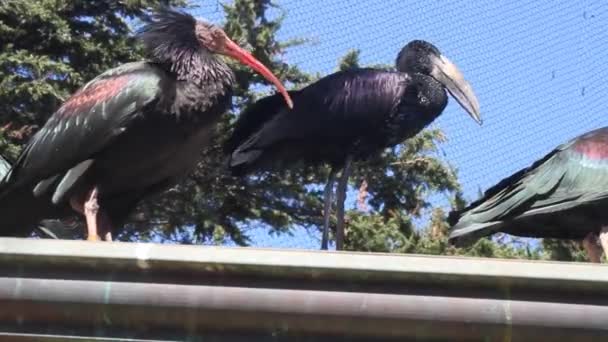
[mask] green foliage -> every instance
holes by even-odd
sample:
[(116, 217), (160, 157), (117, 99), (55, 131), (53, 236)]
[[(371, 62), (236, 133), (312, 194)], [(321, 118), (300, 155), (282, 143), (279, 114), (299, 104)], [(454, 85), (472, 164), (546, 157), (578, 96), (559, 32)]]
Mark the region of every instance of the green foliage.
[(544, 250), (547, 258), (551, 260), (566, 261), (573, 261), (584, 262), (589, 261), (588, 256), (585, 251), (580, 242), (576, 241), (563, 240), (551, 239), (543, 239), (542, 244)]
[(481, 239), (471, 246), (466, 248), (457, 248), (447, 244), (448, 226), (444, 211), (440, 208), (436, 208), (432, 212), (428, 226), (414, 229), (408, 216), (400, 212), (391, 212), (388, 219), (378, 214), (364, 215), (358, 212), (350, 212), (348, 220), (349, 224), (346, 242), (347, 249), (361, 251), (407, 253), (438, 255), (458, 255), (483, 257), (530, 259), (547, 259), (541, 248), (533, 247), (528, 244), (520, 244), (511, 242), (507, 243), (486, 238)]
[[(2, 0), (0, 6), (0, 153), (11, 161), (18, 155), (20, 147), (62, 102), (81, 85), (105, 70), (123, 63), (143, 58), (141, 48), (133, 39), (132, 24), (137, 24), (145, 9), (167, 2), (159, 0)], [(231, 62), (238, 80), (232, 109), (221, 121), (210, 147), (201, 151), (201, 163), (189, 177), (166, 193), (144, 201), (122, 232), (121, 239), (143, 241), (154, 238), (185, 243), (204, 243), (221, 244), (230, 240), (241, 245), (250, 244), (246, 228), (263, 225), (269, 227), (271, 233), (285, 233), (296, 224), (308, 227), (320, 227), (322, 207), (321, 189), (309, 189), (304, 185), (324, 183), (328, 172), (328, 167), (294, 169), (272, 174), (266, 173), (242, 179), (227, 175), (222, 146), (238, 113), (270, 88), (266, 81), (246, 67)], [(441, 194), (451, 199), (453, 207), (465, 206), (455, 171), (437, 156), (437, 146), (447, 140), (440, 130), (428, 129), (417, 136), (366, 161), (355, 164), (350, 186), (359, 188), (359, 209), (350, 209), (347, 214), (345, 247), (349, 250), (526, 258), (553, 258), (563, 260), (584, 260), (578, 245), (546, 240), (543, 250), (512, 241), (482, 239), (469, 249), (457, 249), (446, 245), (447, 225), (444, 211), (434, 208), (427, 226), (417, 226), (413, 223), (430, 210), (430, 196)], [(225, 29), (229, 36), (248, 49), (291, 87), (299, 88), (321, 76), (309, 74), (280, 59), (286, 49), (308, 42), (304, 37), (279, 42), (275, 37), (281, 26), (285, 13), (270, 0), (236, 0), (223, 6), (226, 16)], [(360, 50), (351, 50), (338, 63), (339, 71), (359, 67)], [(268, 15), (270, 8), (281, 13), (276, 18)], [(377, 64), (368, 67), (389, 69), (393, 66)]]
[(354, 69), (359, 68), (359, 62), (360, 50), (351, 50), (343, 57), (339, 63), (339, 65), (338, 70), (345, 71), (350, 69)]

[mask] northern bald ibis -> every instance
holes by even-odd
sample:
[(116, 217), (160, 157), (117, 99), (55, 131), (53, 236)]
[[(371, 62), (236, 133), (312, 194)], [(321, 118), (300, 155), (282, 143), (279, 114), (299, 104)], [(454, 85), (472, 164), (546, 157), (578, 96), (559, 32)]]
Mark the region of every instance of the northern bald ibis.
[(277, 94), (261, 99), (242, 113), (237, 120), (233, 133), (225, 145), (226, 152), (229, 156), (229, 166), (234, 175), (243, 175), (255, 171), (282, 167), (302, 161), (308, 164), (329, 163), (331, 170), (325, 189), (323, 238), (322, 249), (327, 249), (331, 196), (337, 172), (342, 171), (337, 188), (337, 211), (336, 248), (342, 249), (345, 195), (352, 161), (365, 158), (386, 148), (396, 145), (418, 133), (442, 113), (448, 102), (447, 90), (469, 114), (475, 121), (481, 124), (478, 101), (470, 86), (456, 66), (433, 45), (427, 41), (415, 40), (403, 47), (396, 59), (396, 71), (385, 71), (366, 68), (337, 72), (299, 90), (288, 92), (294, 101), (295, 109), (290, 111), (281, 101)]
[[(467, 245), (482, 237), (501, 232), (523, 237), (569, 239), (581, 239), (591, 261), (600, 262), (602, 251), (608, 256), (608, 127), (604, 127), (579, 136), (558, 146), (540, 160), (504, 179), (486, 191), (484, 196), (460, 211), (452, 211), (449, 215), (449, 221), (452, 226), (449, 241), (458, 246)], [(598, 245), (598, 234), (602, 248)]]
[(151, 15), (140, 33), (148, 57), (146, 61), (127, 63), (105, 72), (90, 81), (69, 98), (31, 139), (0, 185), (0, 235), (25, 235), (42, 219), (60, 218), (75, 212), (82, 214), (86, 218), (88, 240), (97, 240), (99, 235), (110, 241), (113, 228), (122, 223), (141, 199), (175, 184), (197, 164), (199, 152), (208, 140), (218, 119), (229, 108), (235, 76), (219, 55), (231, 57), (252, 68), (273, 83), (283, 95), (289, 108), (293, 104), (282, 84), (265, 66), (227, 37), (226, 33), (219, 27), (172, 8), (163, 8)]

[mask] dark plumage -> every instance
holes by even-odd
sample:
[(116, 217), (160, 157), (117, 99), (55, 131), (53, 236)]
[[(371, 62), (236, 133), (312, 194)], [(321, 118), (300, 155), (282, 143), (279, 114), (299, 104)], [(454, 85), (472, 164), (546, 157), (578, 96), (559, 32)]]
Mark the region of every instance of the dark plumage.
[[(58, 238), (55, 232), (68, 234), (72, 227), (74, 226), (57, 220), (50, 219), (52, 220), (42, 220), (39, 225), (34, 226), (33, 228), (37, 228), (43, 235), (54, 238)], [(11, 164), (4, 158), (0, 155), (0, 179), (4, 178), (11, 168)]]
[[(595, 239), (608, 224), (608, 213), (605, 209), (608, 205), (608, 126), (587, 133), (562, 144), (538, 161), (506, 178), (486, 191), (484, 196), (461, 211), (450, 212), (449, 221), (452, 227), (449, 241), (458, 245), (466, 245), (481, 237), (500, 232), (527, 237), (569, 239)], [(591, 254), (597, 253), (587, 250)]]
[[(447, 104), (448, 99), (446, 89), (454, 96), (476, 121), (480, 122), (477, 99), (457, 68), (430, 43), (422, 41), (412, 41), (401, 50), (396, 61), (397, 71), (386, 71), (370, 69), (359, 69), (338, 72), (325, 77), (301, 90), (288, 92), (295, 102), (294, 110), (288, 110), (277, 95), (266, 97), (257, 102), (240, 115), (232, 135), (225, 146), (229, 157), (229, 166), (234, 174), (240, 175), (259, 170), (287, 167), (300, 160), (308, 164), (329, 163), (333, 168), (326, 187), (325, 207), (326, 211), (323, 248), (327, 247), (326, 243), (329, 203), (336, 171), (344, 167), (338, 187), (339, 203), (338, 211), (342, 211), (350, 160), (362, 159), (413, 136), (439, 116)], [(337, 241), (339, 249), (343, 215), (339, 212), (338, 216)]]
[(103, 234), (110, 238), (111, 228), (121, 224), (139, 201), (150, 194), (161, 191), (174, 184), (196, 165), (198, 156), (211, 134), (214, 124), (230, 104), (233, 84), (235, 80), (232, 70), (215, 54), (223, 54), (236, 59), (252, 67), (276, 85), (282, 93), (286, 94), (280, 82), (260, 63), (230, 40), (221, 29), (208, 23), (196, 20), (188, 14), (165, 8), (151, 16), (140, 35), (148, 55), (148, 61), (123, 64), (100, 75), (81, 88), (64, 103), (32, 138), (0, 185), (0, 235), (14, 235), (27, 234), (40, 219), (59, 218), (78, 212), (86, 216), (90, 239), (97, 239), (97, 225)]

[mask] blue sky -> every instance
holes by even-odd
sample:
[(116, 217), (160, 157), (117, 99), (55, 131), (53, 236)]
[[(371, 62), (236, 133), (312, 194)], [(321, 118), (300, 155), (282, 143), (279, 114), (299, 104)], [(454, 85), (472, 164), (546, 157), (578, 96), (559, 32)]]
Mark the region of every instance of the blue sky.
[[(467, 199), (475, 199), (478, 189), (484, 190), (504, 177), (536, 160), (564, 141), (589, 130), (608, 124), (608, 2), (604, 1), (446, 1), (375, 0), (361, 1), (332, 0), (277, 0), (287, 14), (279, 39), (308, 38), (314, 42), (291, 50), (283, 57), (290, 63), (299, 65), (303, 70), (325, 74), (335, 71), (337, 60), (352, 48), (361, 49), (361, 63), (393, 63), (398, 50), (410, 40), (423, 39), (433, 43), (458, 66), (472, 85), (480, 102), (484, 125), (478, 127), (453, 100), (433, 126), (443, 129), (449, 140), (441, 146), (443, 158), (457, 168)], [(254, 234), (255, 245), (318, 248), (317, 237), (298, 230), (295, 237), (269, 237), (263, 230)], [(195, 14), (216, 22), (222, 20), (222, 9), (213, 1), (199, 1)]]

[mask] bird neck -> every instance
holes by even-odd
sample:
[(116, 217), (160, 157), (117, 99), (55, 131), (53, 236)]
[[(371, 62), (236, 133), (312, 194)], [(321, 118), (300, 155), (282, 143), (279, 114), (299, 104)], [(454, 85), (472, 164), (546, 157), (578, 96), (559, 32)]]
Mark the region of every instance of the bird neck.
[(170, 62), (170, 70), (175, 74), (178, 81), (185, 81), (196, 85), (200, 87), (205, 87), (211, 85), (218, 86), (231, 87), (235, 81), (235, 77), (228, 65), (214, 55), (203, 51), (198, 50), (190, 53), (186, 53), (180, 58)]
[[(222, 60), (211, 54), (204, 52), (199, 52), (183, 56), (171, 62), (170, 69), (177, 79), (176, 97), (172, 111), (180, 116), (186, 115), (196, 121), (214, 120), (228, 109), (232, 93), (232, 87), (235, 82), (235, 77), (233, 72)], [(200, 118), (199, 112), (205, 112), (205, 116)]]
[(386, 121), (386, 136), (387, 146), (392, 146), (412, 137), (431, 123), (440, 115), (446, 106), (448, 101), (447, 94), (444, 87), (432, 77), (422, 74), (415, 73), (410, 75), (397, 109)]
[(410, 82), (409, 97), (406, 101), (411, 105), (417, 108), (419, 112), (423, 113), (427, 120), (432, 121), (441, 114), (447, 105), (448, 101), (448, 96), (445, 87), (438, 81), (434, 78), (428, 75), (420, 73), (410, 73), (412, 81)]

